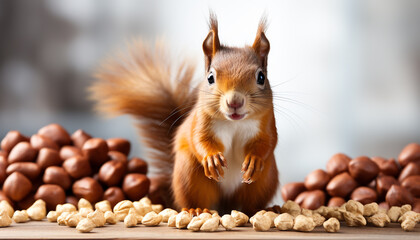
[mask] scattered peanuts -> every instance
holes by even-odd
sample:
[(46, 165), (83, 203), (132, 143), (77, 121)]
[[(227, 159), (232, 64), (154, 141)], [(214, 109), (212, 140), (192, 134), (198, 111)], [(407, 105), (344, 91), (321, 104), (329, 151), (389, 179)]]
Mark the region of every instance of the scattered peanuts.
[(94, 212), (88, 214), (87, 217), (87, 218), (91, 219), (93, 223), (94, 223), (96, 227), (101, 227), (105, 225), (106, 221), (105, 217), (103, 212), (99, 210), (95, 210)]
[(319, 213), (315, 213), (311, 216), (310, 216), (313, 220), (316, 226), (322, 226), (325, 221), (325, 217), (321, 216)]
[(364, 206), (363, 216), (368, 217), (372, 216), (378, 213), (379, 209), (379, 205), (376, 202), (372, 202), (374, 203), (370, 203), (365, 205)]
[(237, 227), (245, 225), (248, 222), (249, 218), (247, 215), (239, 211), (233, 210), (231, 211), (231, 215), (235, 221), (235, 223)]
[(274, 223), (276, 228), (279, 230), (283, 231), (292, 229), (294, 224), (294, 217), (288, 213), (282, 213), (274, 219)]
[(299, 205), (295, 202), (289, 200), (282, 206), (281, 211), (283, 213), (288, 213), (294, 217), (295, 217), (300, 214), (301, 214), (301, 209)]
[(249, 220), (251, 224), (253, 224), (256, 216), (265, 214), (267, 212), (265, 210), (262, 210), (258, 211), (258, 212), (253, 215), (255, 216), (252, 216)]
[(264, 213), (264, 215), (269, 217), (270, 219), (271, 224), (270, 227), (271, 228), (275, 227), (274, 220), (279, 214), (276, 213), (271, 211), (266, 211), (268, 212)]
[(102, 211), (103, 212), (112, 211), (111, 205), (109, 201), (107, 200), (102, 200), (104, 201), (97, 202), (95, 205), (95, 209), (98, 210)]
[(316, 225), (312, 218), (302, 215), (297, 215), (294, 220), (294, 224), (293, 229), (297, 231), (302, 231), (307, 232), (312, 231), (315, 227)]
[(124, 226), (127, 227), (132, 227), (136, 226), (138, 222), (137, 219), (136, 215), (132, 213), (128, 213), (124, 219)]
[(177, 215), (173, 215), (169, 217), (168, 222), (168, 227), (176, 227), (176, 219)]
[(107, 213), (106, 211), (104, 215), (106, 222), (106, 223), (111, 224), (115, 224), (117, 223), (117, 219), (115, 214), (111, 211), (107, 211)]
[(158, 214), (162, 216), (162, 222), (167, 223), (169, 219), (172, 215), (177, 215), (178, 213), (177, 211), (169, 208), (167, 208), (165, 209)]
[(70, 212), (63, 212), (62, 214), (57, 217), (57, 223), (62, 226), (68, 225), (66, 223), (66, 220), (67, 216), (71, 214)]
[(366, 220), (362, 214), (358, 213), (355, 213), (346, 211), (344, 212), (343, 213), (344, 219), (347, 225), (348, 226), (353, 227), (364, 226), (367, 224)]
[(349, 200), (345, 205), (345, 210), (352, 213), (357, 214), (363, 214), (364, 212), (364, 206), (360, 202), (353, 200)]
[(48, 221), (51, 222), (57, 222), (58, 214), (56, 211), (50, 211), (47, 215), (47, 217), (46, 215)]
[(401, 218), (401, 228), (405, 231), (411, 231), (415, 228), (416, 224), (420, 221), (420, 213), (418, 213), (411, 211), (407, 211)]
[(91, 208), (81, 208), (79, 209), (79, 213), (82, 217), (86, 218), (88, 214), (92, 213), (93, 211), (93, 209)]
[(32, 206), (27, 209), (27, 212), (31, 220), (34, 220), (39, 221), (45, 218), (46, 216), (46, 205), (45, 201), (44, 201), (40, 199), (40, 200), (35, 201)]
[(56, 206), (56, 212), (60, 215), (64, 212), (76, 212), (77, 210), (75, 206), (69, 203), (65, 203), (67, 204), (61, 204), (63, 205), (60, 204)]
[(267, 231), (270, 229), (271, 225), (271, 221), (270, 217), (266, 215), (261, 213), (260, 214), (256, 213), (252, 218), (254, 219), (252, 221), (253, 229), (257, 231)]
[(392, 223), (393, 222), (397, 222), (402, 213), (401, 210), (401, 208), (396, 206), (391, 207), (388, 211), (387, 214), (389, 217)]
[(124, 221), (125, 217), (127, 216), (130, 209), (131, 208), (135, 207), (134, 206), (132, 202), (128, 200), (123, 200), (115, 205), (113, 211), (116, 216), (118, 221)]
[(5, 200), (1, 200), (3, 201), (0, 201), (0, 210), (4, 210), (11, 219), (14, 213), (14, 210), (12, 206)]
[(67, 226), (72, 227), (76, 227), (82, 218), (78, 213), (74, 212), (70, 212), (65, 219), (65, 222)]
[(133, 202), (133, 205), (139, 215), (143, 216), (147, 214), (148, 213), (153, 211), (152, 206), (153, 205), (144, 205), (148, 202), (146, 201), (141, 202), (139, 201), (135, 201), (137, 202)]
[(405, 214), (407, 212), (412, 210), (412, 206), (408, 204), (404, 204), (406, 205), (401, 206), (401, 215)]
[(23, 210), (21, 211), (17, 210), (13, 215), (13, 220), (17, 223), (23, 223), (29, 221), (29, 217), (26, 211), (27, 210)]
[(3, 210), (0, 210), (0, 227), (6, 227), (11, 225), (12, 224), (12, 220), (7, 211)]
[(216, 231), (218, 228), (220, 221), (220, 217), (212, 217), (212, 218), (205, 221), (202, 225), (200, 229), (200, 231), (211, 232)]
[(80, 212), (80, 209), (84, 208), (88, 208), (93, 210), (92, 204), (87, 200), (85, 198), (81, 198), (78, 202), (78, 206), (77, 206)]
[(229, 231), (229, 230), (233, 229), (236, 225), (234, 218), (230, 215), (226, 214), (222, 216), (220, 220), (221, 225), (227, 230)]
[(179, 229), (186, 228), (192, 219), (192, 217), (189, 212), (185, 211), (183, 211), (177, 215), (176, 218), (176, 222), (175, 227)]
[(146, 226), (155, 226), (159, 225), (162, 220), (162, 216), (157, 214), (157, 213), (153, 211), (148, 213), (147, 213), (143, 218), (141, 222)]
[(151, 206), (153, 211), (158, 214), (163, 210), (163, 205), (159, 204), (152, 204)]
[(391, 221), (389, 217), (386, 213), (380, 212), (378, 213), (377, 213), (372, 216), (367, 218), (367, 221), (376, 227), (384, 227), (390, 223)]
[(332, 233), (338, 232), (340, 229), (340, 222), (335, 218), (331, 218), (329, 219), (323, 223), (323, 226), (326, 231)]
[(199, 217), (193, 217), (189, 224), (187, 225), (187, 229), (190, 230), (195, 231), (199, 231), (201, 227), (204, 223), (205, 221)]
[(77, 224), (76, 229), (80, 232), (85, 233), (90, 232), (94, 229), (96, 225), (95, 224), (91, 219), (87, 218), (84, 218)]

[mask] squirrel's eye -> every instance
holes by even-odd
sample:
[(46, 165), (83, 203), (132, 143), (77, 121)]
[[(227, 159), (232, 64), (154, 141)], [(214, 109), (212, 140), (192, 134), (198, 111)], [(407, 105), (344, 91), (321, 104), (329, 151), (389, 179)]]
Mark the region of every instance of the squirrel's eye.
[(210, 73), (207, 78), (208, 82), (210, 85), (214, 84), (215, 81), (213, 73)]
[(265, 76), (263, 72), (261, 71), (260, 70), (257, 76), (257, 84), (260, 85), (264, 85), (265, 80)]

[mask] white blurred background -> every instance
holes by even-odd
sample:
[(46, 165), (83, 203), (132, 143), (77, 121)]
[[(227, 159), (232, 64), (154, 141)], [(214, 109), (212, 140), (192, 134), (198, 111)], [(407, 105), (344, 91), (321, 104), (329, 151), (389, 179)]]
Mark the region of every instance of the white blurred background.
[[(230, 45), (252, 44), (260, 17), (266, 12), (270, 25), (266, 34), (271, 43), (269, 58), (268, 77), (277, 96), (275, 100), (277, 125), (279, 137), (276, 155), (282, 183), (302, 181), (309, 172), (317, 168), (323, 168), (331, 155), (337, 152), (343, 152), (353, 157), (361, 155), (395, 157), (406, 144), (420, 141), (420, 0), (357, 0), (221, 1), (195, 1), (81, 0), (41, 1), (1, 0), (0, 5), (0, 135), (1, 139), (9, 130), (16, 129), (27, 135), (33, 134), (41, 127), (52, 122), (60, 123), (71, 132), (81, 128), (94, 136), (106, 138), (120, 136), (130, 139), (133, 143), (133, 155), (144, 156), (131, 120), (127, 117), (104, 119), (92, 110), (93, 103), (87, 100), (86, 87), (93, 82), (92, 74), (102, 59), (124, 46), (126, 42), (136, 37), (140, 37), (151, 42), (163, 38), (175, 56), (187, 55), (195, 57), (198, 69), (202, 69), (203, 63), (201, 44), (208, 31), (207, 26), (208, 9), (212, 9), (218, 16), (221, 42)], [(279, 193), (274, 202), (281, 203)]]

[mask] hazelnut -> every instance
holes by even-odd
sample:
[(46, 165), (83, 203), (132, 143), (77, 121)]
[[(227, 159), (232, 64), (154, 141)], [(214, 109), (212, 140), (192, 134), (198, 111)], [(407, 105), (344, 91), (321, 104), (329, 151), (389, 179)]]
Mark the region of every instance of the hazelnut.
[(43, 178), (44, 183), (49, 184), (54, 184), (58, 185), (64, 189), (65, 190), (66, 190), (70, 187), (72, 183), (69, 175), (62, 167), (54, 166), (50, 166), (45, 170)]
[(369, 158), (365, 156), (361, 156), (350, 161), (349, 166), (349, 172), (352, 177), (357, 181), (362, 184), (367, 184), (375, 178), (376, 178), (379, 172), (379, 168), (377, 164)]
[(150, 184), (150, 181), (145, 175), (136, 173), (130, 173), (125, 176), (122, 186), (122, 188), (125, 194), (128, 198), (128, 199), (133, 200), (139, 199), (143, 197), (148, 193)]
[(117, 160), (111, 160), (102, 165), (102, 166), (99, 171), (99, 180), (104, 183), (108, 186), (115, 186), (119, 184), (124, 176), (124, 175), (126, 171), (126, 162), (121, 161)]
[(326, 188), (328, 194), (334, 197), (335, 196), (344, 198), (348, 196), (357, 186), (357, 182), (346, 172), (345, 172), (335, 176), (335, 177), (331, 179)]
[(311, 191), (307, 191), (300, 194), (296, 199), (296, 203), (298, 203), (302, 208), (309, 209), (313, 210), (318, 208), (321, 206), (325, 205), (325, 201), (326, 197), (324, 191), (318, 190), (315, 190)]
[(80, 199), (75, 196), (69, 195), (70, 196), (66, 196), (66, 203), (68, 203), (74, 206), (77, 206), (79, 200)]
[(68, 133), (63, 127), (58, 124), (49, 124), (49, 125), (42, 127), (38, 132), (38, 134), (42, 135), (49, 138), (55, 142), (58, 146), (70, 145), (71, 143), (70, 135)]
[(117, 203), (122, 201), (125, 199), (126, 199), (124, 194), (121, 188), (117, 187), (109, 187), (104, 193), (103, 199), (104, 197), (104, 199), (109, 201), (111, 205), (111, 207), (114, 207)]
[(51, 184), (44, 184), (39, 187), (35, 195), (35, 200), (41, 199), (45, 201), (47, 209), (49, 210), (53, 210), (56, 208), (57, 204), (64, 204), (66, 199), (65, 193), (63, 189), (60, 186)]
[(402, 150), (398, 158), (398, 161), (401, 166), (404, 167), (409, 163), (411, 162), (415, 162), (420, 163), (420, 144), (416, 143), (410, 143)]
[(107, 161), (108, 161), (108, 148), (107, 144), (103, 139), (99, 138), (91, 138), (85, 142), (82, 148), (82, 150), (84, 154), (88, 159), (91, 165), (96, 169), (98, 168)]
[(420, 175), (415, 175), (417, 176), (410, 176), (406, 178), (402, 181), (401, 186), (408, 190), (415, 198), (420, 198)]
[(30, 141), (31, 146), (36, 149), (39, 150), (42, 148), (48, 148), (52, 149), (57, 150), (59, 149), (58, 145), (52, 140), (49, 138), (48, 137), (37, 134), (31, 136)]
[(328, 173), (321, 169), (318, 169), (313, 171), (306, 176), (304, 184), (305, 184), (306, 189), (310, 190), (314, 190), (318, 189), (323, 190), (328, 183), (330, 179), (330, 177), (328, 174)]
[(341, 206), (346, 202), (344, 198), (338, 197), (332, 197), (329, 201), (327, 206), (330, 207), (339, 207)]
[(23, 199), (28, 195), (31, 190), (32, 186), (32, 184), (30, 180), (22, 174), (18, 172), (14, 172), (5, 179), (3, 186), (3, 191), (11, 200), (15, 201), (19, 201)]
[(9, 176), (11, 174), (14, 172), (19, 172), (21, 173), (31, 180), (36, 180), (39, 175), (41, 171), (40, 167), (35, 163), (31, 162), (17, 162), (11, 164), (7, 167), (6, 172)]
[(288, 183), (282, 186), (281, 191), (282, 197), (284, 201), (293, 200), (291, 201), (295, 200), (298, 195), (306, 190), (305, 186), (303, 182), (291, 182), (293, 183)]
[(131, 158), (128, 162), (127, 169), (129, 173), (136, 173), (147, 174), (148, 170), (148, 166), (146, 162), (143, 160), (139, 158), (133, 157), (135, 158)]
[(107, 139), (106, 142), (110, 151), (117, 151), (122, 153), (127, 156), (129, 155), (131, 146), (130, 142), (128, 140), (121, 138), (109, 138), (111, 139)]
[(366, 204), (374, 202), (377, 200), (377, 193), (373, 189), (366, 187), (357, 187), (352, 193), (350, 197), (353, 200), (355, 200), (363, 204)]
[(73, 192), (76, 196), (80, 198), (84, 198), (90, 202), (95, 203), (101, 200), (103, 196), (103, 190), (101, 186), (97, 181), (90, 177), (86, 177), (74, 182), (74, 183), (72, 187)]
[(81, 152), (80, 148), (72, 146), (63, 146), (60, 150), (59, 155), (60, 157), (63, 161), (69, 158), (76, 157), (82, 157), (83, 155), (82, 150)]
[(33, 162), (35, 159), (37, 155), (38, 151), (31, 146), (30, 143), (26, 142), (19, 142), (10, 152), (8, 157), (8, 161), (9, 163), (22, 162)]
[(409, 162), (402, 170), (398, 179), (401, 182), (406, 178), (410, 176), (416, 175), (420, 175), (420, 165), (419, 163)]
[(400, 186), (396, 185), (392, 185), (390, 189), (388, 191), (386, 195), (386, 202), (391, 206), (400, 206), (406, 204), (412, 204), (414, 201), (414, 199), (410, 192), (404, 188)]
[(51, 166), (58, 166), (62, 164), (62, 161), (57, 150), (52, 149), (48, 148), (44, 148), (40, 149), (36, 162), (42, 170), (43, 170)]
[(73, 157), (64, 161), (62, 166), (71, 177), (75, 179), (79, 179), (83, 177), (90, 176), (91, 172), (91, 169), (89, 161), (84, 157)]
[(348, 169), (348, 165), (351, 160), (347, 155), (341, 153), (337, 153), (331, 157), (326, 166), (326, 171), (329, 175), (333, 177), (343, 172), (346, 172)]
[(1, 142), (1, 149), (9, 153), (15, 146), (16, 145), (21, 142), (28, 141), (28, 138), (21, 134), (20, 132), (16, 131), (9, 131), (6, 135)]
[(381, 198), (385, 197), (386, 194), (391, 186), (395, 184), (398, 184), (398, 181), (392, 176), (388, 176), (384, 175), (382, 176), (378, 176), (376, 182), (376, 190), (378, 194)]
[(76, 130), (71, 136), (71, 139), (74, 145), (75, 146), (80, 149), (81, 149), (86, 141), (92, 137), (81, 129)]
[(116, 151), (109, 151), (108, 154), (109, 159), (111, 160), (115, 160), (123, 162), (126, 164), (127, 164), (127, 156), (120, 152)]

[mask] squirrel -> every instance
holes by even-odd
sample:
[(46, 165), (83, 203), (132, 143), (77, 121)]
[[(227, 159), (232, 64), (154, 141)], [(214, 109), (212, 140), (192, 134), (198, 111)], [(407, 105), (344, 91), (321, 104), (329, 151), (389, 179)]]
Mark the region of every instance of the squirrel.
[(266, 207), (276, 193), (278, 186), (278, 172), (273, 152), (277, 143), (277, 133), (274, 114), (272, 91), (267, 76), (267, 59), (270, 48), (270, 44), (265, 34), (266, 26), (265, 17), (260, 22), (253, 46), (231, 47), (220, 44), (218, 34), (218, 22), (215, 14), (210, 14), (209, 32), (202, 45), (205, 61), (205, 77), (196, 88), (192, 83), (195, 71), (193, 61), (184, 60), (177, 66), (172, 66), (162, 46), (157, 43), (154, 49), (140, 40), (133, 43), (129, 48), (128, 53), (120, 53), (117, 57), (106, 60), (96, 75), (97, 79), (90, 88), (91, 98), (96, 101), (98, 110), (112, 115), (129, 114), (136, 119), (142, 141), (148, 150), (148, 156), (160, 179), (158, 188), (173, 208), (207, 208), (225, 212), (235, 209), (251, 214)]

